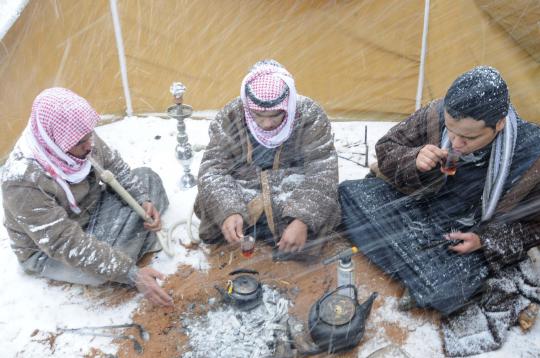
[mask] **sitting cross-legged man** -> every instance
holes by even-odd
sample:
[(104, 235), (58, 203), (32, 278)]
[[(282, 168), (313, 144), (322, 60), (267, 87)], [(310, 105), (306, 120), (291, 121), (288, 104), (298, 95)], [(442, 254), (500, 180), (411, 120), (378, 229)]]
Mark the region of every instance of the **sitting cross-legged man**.
[[(152, 302), (163, 305), (172, 305), (172, 300), (155, 279), (164, 279), (163, 275), (149, 266), (138, 269), (136, 263), (145, 253), (160, 250), (155, 233), (161, 229), (160, 211), (166, 209), (169, 203), (159, 176), (148, 168), (130, 169), (117, 152), (110, 149), (93, 131), (100, 117), (86, 100), (69, 90), (62, 88), (51, 88), (43, 91), (34, 100), (28, 124), (5, 165), (2, 175), (2, 194), (6, 228), (11, 241), (11, 246), (25, 272), (60, 281), (88, 285), (100, 285), (108, 281), (123, 283), (135, 286)], [(115, 193), (101, 184), (99, 175), (89, 160), (89, 155), (100, 166), (115, 175), (118, 181), (142, 206), (153, 222), (146, 223)]]
[(195, 205), (195, 212), (201, 220), (200, 237), (204, 242), (216, 243), (222, 240), (236, 245), (247, 235), (266, 241), (274, 247), (274, 260), (308, 260), (318, 254), (321, 244), (339, 222), (340, 215), (337, 190), (338, 184), (338, 164), (329, 121), (323, 109), (311, 99), (297, 95), (293, 78), (280, 64), (272, 60), (265, 60), (255, 64), (242, 82), (240, 96), (225, 106), (211, 123), (209, 130), (210, 141), (201, 163), (198, 178), (199, 192)]
[[(443, 314), (443, 328), (446, 354), (453, 356), (475, 354), (500, 347), (510, 325), (515, 324), (521, 311), (534, 307), (540, 298), (539, 281), (526, 252), (540, 242), (540, 128), (519, 118), (510, 103), (507, 85), (498, 71), (490, 67), (480, 66), (460, 75), (449, 88), (444, 99), (434, 101), (391, 129), (376, 145), (377, 167), (372, 168), (376, 175), (370, 175), (364, 179), (343, 182), (339, 189), (343, 215), (343, 224), (350, 239), (368, 259), (404, 285), (408, 291), (399, 304), (401, 308), (419, 307), (436, 309)], [(456, 172), (444, 173), (441, 168), (451, 150), (460, 152)], [(479, 336), (482, 341), (473, 344)]]

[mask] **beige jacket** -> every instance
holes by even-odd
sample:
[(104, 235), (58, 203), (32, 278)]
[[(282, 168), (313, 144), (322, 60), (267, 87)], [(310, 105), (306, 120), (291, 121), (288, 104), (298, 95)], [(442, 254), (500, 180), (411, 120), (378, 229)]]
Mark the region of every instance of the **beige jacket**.
[[(274, 169), (266, 171), (271, 193), (272, 210), (278, 234), (282, 232), (289, 219), (301, 219), (315, 235), (333, 228), (340, 221), (340, 209), (337, 192), (338, 182), (338, 165), (337, 154), (334, 147), (330, 123), (323, 109), (315, 102), (307, 97), (299, 96), (297, 101), (296, 118), (292, 134), (282, 145), (278, 155), (274, 156)], [(261, 170), (250, 158), (249, 140), (242, 102), (237, 98), (224, 107), (210, 124), (209, 131), (210, 141), (201, 163), (198, 176), (199, 192), (195, 207), (196, 214), (202, 219), (200, 233), (203, 240), (215, 233), (219, 233), (221, 225), (226, 218), (233, 214), (241, 214), (246, 224), (252, 221), (248, 212), (248, 203), (261, 194)]]
[[(19, 261), (23, 263), (33, 255), (43, 253), (52, 258), (112, 281), (127, 282), (127, 273), (134, 264), (132, 259), (103, 242), (86, 233), (84, 229), (88, 223), (98, 201), (102, 187), (96, 177), (94, 169), (81, 183), (69, 185), (82, 213), (76, 214), (71, 211), (64, 191), (54, 180), (35, 160), (24, 158), (21, 152), (15, 149), (11, 154), (2, 172), (2, 191), (5, 220), (4, 224), (11, 240), (11, 246)], [(138, 182), (132, 175), (129, 167), (121, 158), (118, 152), (112, 150), (94, 133), (95, 144), (93, 157), (106, 169), (110, 170), (121, 184), (130, 192), (140, 204), (149, 198)]]

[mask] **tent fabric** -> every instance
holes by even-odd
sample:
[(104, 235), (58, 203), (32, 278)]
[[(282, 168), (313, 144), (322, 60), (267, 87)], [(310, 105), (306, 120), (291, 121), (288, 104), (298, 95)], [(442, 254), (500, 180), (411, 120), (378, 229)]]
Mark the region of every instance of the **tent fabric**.
[[(173, 81), (181, 81), (188, 87), (183, 101), (196, 109), (219, 109), (237, 95), (238, 86), (250, 67), (260, 59), (275, 58), (295, 76), (298, 92), (317, 100), (333, 118), (383, 117), (397, 121), (414, 111), (420, 58), (425, 2), (409, 0), (326, 1), (322, 0), (282, 1), (248, 0), (160, 1), (118, 0), (132, 103), (134, 113), (163, 112), (174, 102), (168, 88)], [(55, 86), (67, 87), (84, 97), (102, 114), (125, 114), (125, 103), (109, 1), (71, 0), (42, 1), (31, 0), (0, 44), (0, 160), (5, 158), (28, 119), (33, 98), (44, 88)], [(509, 84), (512, 100), (520, 115), (531, 121), (540, 121), (540, 64), (513, 31), (508, 32), (500, 23), (504, 17), (509, 24), (523, 21), (486, 13), (499, 1), (431, 0), (422, 104), (442, 96), (456, 76), (476, 65), (484, 64), (497, 67)]]
[(522, 48), (538, 62), (540, 62), (540, 0), (515, 0), (511, 1), (499, 0), (475, 0), (479, 7), (485, 12), (507, 32)]

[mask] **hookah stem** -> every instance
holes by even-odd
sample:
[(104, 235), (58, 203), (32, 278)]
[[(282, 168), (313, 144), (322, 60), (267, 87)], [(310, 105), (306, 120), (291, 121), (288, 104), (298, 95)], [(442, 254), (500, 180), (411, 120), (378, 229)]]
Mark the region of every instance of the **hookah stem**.
[(91, 163), (99, 174), (101, 179), (120, 195), (133, 210), (145, 221), (151, 223), (152, 219), (147, 215), (145, 211), (142, 207), (122, 186), (116, 179), (112, 173), (108, 170), (104, 170), (95, 160), (95, 159), (90, 156), (88, 158)]
[[(90, 155), (88, 158), (92, 165), (100, 176), (101, 180), (107, 184), (122, 197), (129, 206), (145, 221), (151, 223), (153, 222), (152, 218), (147, 215), (144, 209), (123, 187), (116, 179), (114, 175), (108, 170), (106, 170), (97, 163)], [(156, 232), (157, 237), (163, 249), (168, 256), (174, 256), (174, 251), (171, 247), (171, 240), (170, 236), (165, 234), (161, 229), (160, 231)]]

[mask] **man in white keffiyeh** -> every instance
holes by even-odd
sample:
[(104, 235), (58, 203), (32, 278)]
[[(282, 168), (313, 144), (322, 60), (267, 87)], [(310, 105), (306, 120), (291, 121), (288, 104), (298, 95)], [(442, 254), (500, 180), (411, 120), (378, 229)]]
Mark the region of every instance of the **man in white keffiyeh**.
[[(107, 146), (93, 131), (100, 117), (85, 99), (65, 88), (51, 88), (43, 91), (34, 100), (29, 121), (9, 158), (3, 171), (2, 184), (5, 224), (12, 242), (12, 247), (25, 271), (55, 280), (92, 285), (97, 285), (110, 280), (134, 285), (155, 303), (170, 304), (170, 298), (157, 283), (155, 279), (164, 276), (150, 267), (138, 269), (135, 262), (145, 253), (155, 249), (155, 232), (161, 228), (159, 209), (166, 209), (168, 201), (158, 176), (147, 168), (137, 168), (132, 172), (116, 152), (110, 150)], [(89, 154), (104, 168), (110, 170), (143, 207), (149, 216), (154, 220), (152, 224), (145, 223), (126, 205), (112, 193), (103, 190), (95, 171), (88, 159)]]

